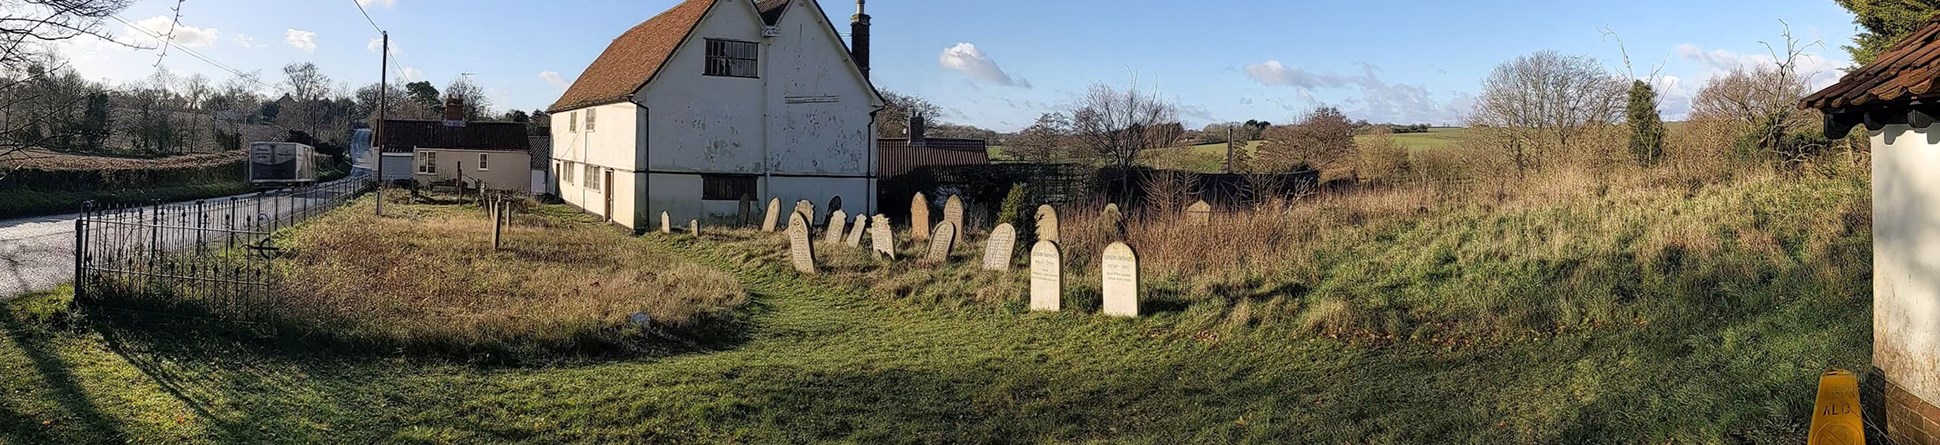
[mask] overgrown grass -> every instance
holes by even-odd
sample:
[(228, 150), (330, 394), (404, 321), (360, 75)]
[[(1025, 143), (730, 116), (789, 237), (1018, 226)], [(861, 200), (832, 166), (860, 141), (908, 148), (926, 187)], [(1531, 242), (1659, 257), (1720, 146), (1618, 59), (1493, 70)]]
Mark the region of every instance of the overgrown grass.
[(168, 202), (218, 197), (247, 193), (251, 189), (246, 182), (237, 181), (195, 185), (93, 190), (89, 191), (45, 191), (26, 189), (13, 189), (0, 191), (0, 219), (80, 212), (82, 203), (92, 201), (103, 204), (141, 203), (156, 200)]

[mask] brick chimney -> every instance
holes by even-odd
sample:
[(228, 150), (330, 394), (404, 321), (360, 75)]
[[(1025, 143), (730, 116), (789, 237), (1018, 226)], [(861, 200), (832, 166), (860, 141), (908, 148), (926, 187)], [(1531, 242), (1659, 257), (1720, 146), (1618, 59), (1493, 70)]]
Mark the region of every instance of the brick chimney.
[(448, 122), (461, 122), (465, 121), (466, 111), (464, 100), (462, 97), (454, 96), (450, 96), (445, 100), (443, 114), (443, 119)]
[(864, 4), (866, 0), (857, 0), (857, 12), (852, 18), (852, 38), (851, 47), (852, 57), (863, 76), (868, 79), (870, 70), (870, 16), (865, 13)]
[(913, 114), (909, 117), (908, 130), (909, 147), (923, 147), (927, 145), (925, 133), (926, 127), (926, 118), (920, 114)]

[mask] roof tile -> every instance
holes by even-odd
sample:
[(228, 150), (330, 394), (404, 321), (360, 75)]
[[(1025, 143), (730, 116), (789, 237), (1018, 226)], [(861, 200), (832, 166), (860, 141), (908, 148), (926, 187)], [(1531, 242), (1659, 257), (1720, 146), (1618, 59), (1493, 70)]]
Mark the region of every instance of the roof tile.
[(1936, 16), (1923, 27), (1891, 47), (1873, 62), (1853, 70), (1844, 76), (1835, 84), (1808, 96), (1801, 101), (1801, 107), (1825, 110), (1860, 107), (1892, 102), (1902, 102), (1940, 97), (1940, 91), (1935, 90), (1935, 83), (1940, 80), (1940, 16)]
[(616, 102), (625, 99), (655, 75), (691, 31), (705, 15), (715, 0), (686, 0), (679, 4), (634, 27), (615, 39), (607, 48), (574, 82), (548, 112), (554, 112)]

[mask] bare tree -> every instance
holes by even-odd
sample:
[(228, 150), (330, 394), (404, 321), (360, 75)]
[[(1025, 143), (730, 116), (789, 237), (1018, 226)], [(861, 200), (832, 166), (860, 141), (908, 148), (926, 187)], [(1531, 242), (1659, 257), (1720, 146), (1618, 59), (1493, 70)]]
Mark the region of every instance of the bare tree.
[(885, 107), (877, 115), (878, 136), (885, 138), (905, 137), (908, 128), (909, 118), (914, 115), (920, 115), (931, 119), (930, 126), (941, 124), (933, 119), (942, 112), (940, 107), (920, 97), (898, 93), (893, 91), (881, 90), (880, 94), (884, 100)]
[(1258, 163), (1264, 170), (1281, 172), (1315, 170), (1331, 170), (1349, 166), (1354, 161), (1355, 147), (1355, 125), (1338, 108), (1322, 107), (1314, 110), (1294, 125), (1271, 127), (1262, 133), (1264, 141), (1261, 147)]
[(47, 42), (67, 40), (85, 36), (94, 36), (113, 42), (112, 38), (100, 29), (101, 20), (125, 8), (132, 0), (0, 0), (0, 65), (15, 66), (31, 61), (32, 57), (43, 50), (37, 46)]
[[(43, 147), (80, 136), (84, 126), (66, 123), (74, 110), (101, 98), (98, 86), (81, 80), (61, 63), (50, 63), (52, 52), (45, 44), (88, 36), (119, 44), (101, 29), (101, 20), (126, 7), (131, 0), (0, 0), (0, 158), (14, 156), (29, 148)], [(0, 164), (0, 177), (6, 176), (12, 169)], [(70, 85), (91, 90), (79, 95)], [(36, 62), (42, 63), (39, 70), (29, 68)], [(63, 87), (59, 89), (37, 88), (51, 85)]]
[(1747, 148), (1774, 155), (1784, 162), (1795, 163), (1810, 155), (1814, 144), (1798, 141), (1787, 141), (1787, 133), (1806, 133), (1820, 123), (1821, 115), (1815, 110), (1801, 110), (1797, 105), (1810, 90), (1809, 80), (1814, 73), (1800, 73), (1799, 60), (1805, 56), (1806, 49), (1817, 44), (1803, 45), (1792, 37), (1788, 27), (1782, 34), (1784, 41), (1783, 51), (1767, 44), (1775, 62), (1747, 67), (1739, 67), (1706, 83), (1692, 99), (1692, 120), (1724, 122), (1743, 139)]
[(1546, 148), (1561, 150), (1569, 148), (1574, 137), (1587, 127), (1611, 124), (1620, 120), (1629, 82), (1612, 74), (1594, 59), (1586, 56), (1567, 56), (1551, 51), (1543, 51), (1521, 57), (1498, 66), (1484, 82), (1484, 90), (1470, 118), (1470, 126), (1482, 129), (1508, 151), (1520, 176), (1535, 164), (1537, 151)]
[(444, 91), (446, 97), (455, 97), (463, 99), (466, 109), (464, 115), (467, 120), (481, 120), (495, 115), (492, 111), (493, 105), (482, 88), (462, 75), (448, 84)]
[(1050, 162), (1065, 155), (1064, 150), (1071, 138), (1072, 126), (1071, 118), (1062, 113), (1045, 113), (1040, 116), (1033, 125), (1022, 130), (1005, 145), (1007, 150), (1014, 153), (1014, 157), (1028, 161), (1041, 163)]
[(1169, 146), (1178, 139), (1183, 130), (1177, 123), (1177, 107), (1153, 92), (1139, 91), (1135, 85), (1122, 90), (1100, 83), (1092, 86), (1087, 95), (1080, 99), (1072, 114), (1072, 135), (1075, 143), (1092, 152), (1103, 164), (1125, 169), (1135, 166), (1141, 153), (1151, 149)]

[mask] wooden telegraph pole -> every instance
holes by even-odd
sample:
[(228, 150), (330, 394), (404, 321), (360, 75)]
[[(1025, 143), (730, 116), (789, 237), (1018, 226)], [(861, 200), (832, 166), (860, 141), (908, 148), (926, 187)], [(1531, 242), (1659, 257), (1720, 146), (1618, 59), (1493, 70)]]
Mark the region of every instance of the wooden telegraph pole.
[(382, 139), (384, 122), (387, 117), (388, 65), (388, 31), (382, 31), (382, 48), (380, 52), (381, 63), (377, 120), (373, 126), (372, 146), (376, 160), (376, 188), (375, 214), (382, 217), (382, 210), (384, 181), (383, 166), (384, 165)]

